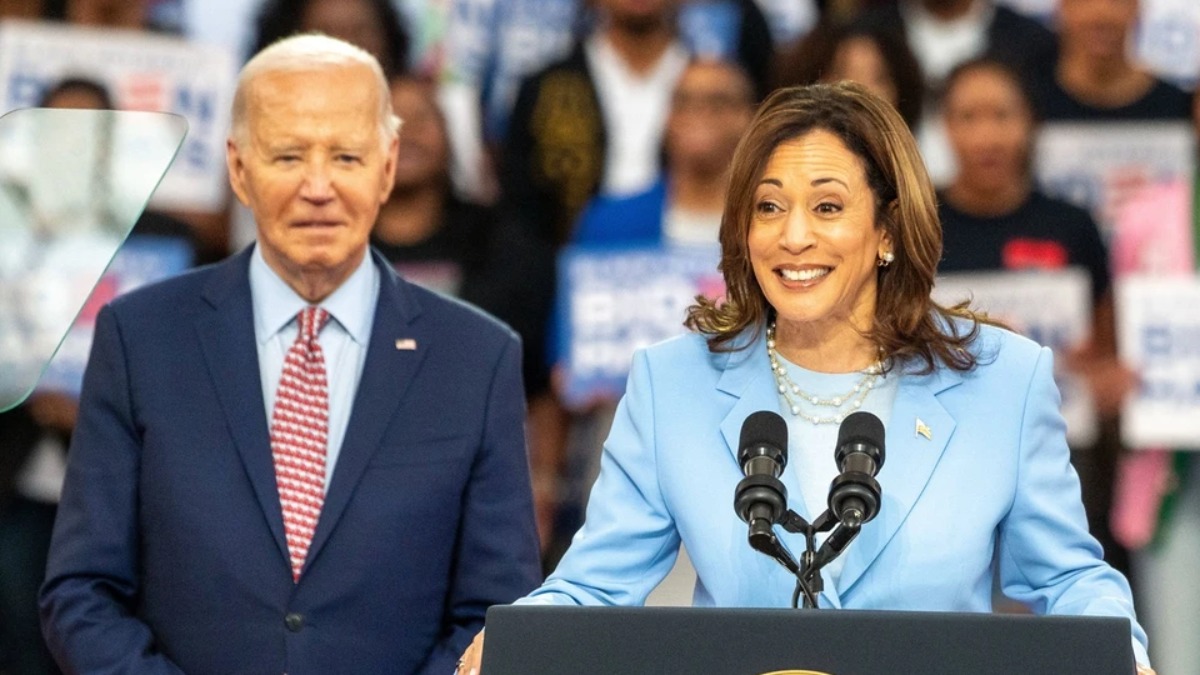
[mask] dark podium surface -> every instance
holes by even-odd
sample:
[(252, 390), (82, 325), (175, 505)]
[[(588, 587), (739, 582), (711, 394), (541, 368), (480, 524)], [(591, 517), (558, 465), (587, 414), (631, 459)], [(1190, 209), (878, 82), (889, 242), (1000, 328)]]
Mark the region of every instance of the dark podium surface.
[(1128, 619), (1087, 617), (1046, 617), (996, 614), (828, 610), (677, 608), (611, 608), (496, 606), (487, 613), (483, 675), (677, 674), (700, 675), (759, 675), (781, 671), (814, 671), (831, 675), (920, 674), (1008, 675), (1012, 673), (1070, 675), (1133, 675), (1134, 663)]

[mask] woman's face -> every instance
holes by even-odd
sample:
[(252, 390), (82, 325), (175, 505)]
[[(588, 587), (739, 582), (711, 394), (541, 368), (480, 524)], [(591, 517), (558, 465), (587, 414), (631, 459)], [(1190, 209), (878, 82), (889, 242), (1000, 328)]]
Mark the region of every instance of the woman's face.
[(751, 121), (754, 111), (753, 95), (750, 84), (738, 70), (730, 65), (711, 62), (697, 62), (687, 67), (676, 86), (666, 127), (665, 142), (669, 167), (720, 173), (727, 168), (739, 140)]
[(1027, 177), (1029, 156), (1033, 131), (1032, 115), (1017, 85), (1006, 75), (993, 69), (980, 68), (965, 73), (956, 80), (945, 98), (944, 111), (947, 133), (958, 163), (959, 175), (956, 181), (981, 192), (998, 192)]
[(848, 323), (859, 329), (870, 328), (875, 309), (877, 256), (892, 249), (890, 238), (875, 222), (875, 198), (868, 184), (863, 160), (847, 148), (838, 136), (824, 130), (815, 130), (779, 145), (773, 152), (755, 190), (748, 240), (749, 255), (756, 278), (781, 327), (822, 330)]
[(823, 80), (832, 83), (844, 80), (854, 81), (866, 87), (869, 91), (896, 107), (899, 98), (895, 83), (892, 79), (890, 71), (876, 42), (868, 37), (859, 36), (845, 39), (837, 46), (829, 72)]
[(433, 87), (414, 80), (398, 79), (391, 84), (391, 94), (394, 111), (403, 121), (399, 136), (399, 148), (394, 189), (397, 193), (424, 186), (443, 179), (448, 169), (449, 151), (447, 138), (441, 115), (436, 103)]

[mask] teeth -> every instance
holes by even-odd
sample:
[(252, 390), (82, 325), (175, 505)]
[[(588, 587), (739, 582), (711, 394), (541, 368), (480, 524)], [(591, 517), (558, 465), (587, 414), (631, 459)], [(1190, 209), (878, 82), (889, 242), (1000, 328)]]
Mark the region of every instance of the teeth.
[(790, 281), (809, 281), (823, 276), (829, 273), (830, 268), (811, 268), (802, 270), (781, 269), (780, 273), (783, 278)]

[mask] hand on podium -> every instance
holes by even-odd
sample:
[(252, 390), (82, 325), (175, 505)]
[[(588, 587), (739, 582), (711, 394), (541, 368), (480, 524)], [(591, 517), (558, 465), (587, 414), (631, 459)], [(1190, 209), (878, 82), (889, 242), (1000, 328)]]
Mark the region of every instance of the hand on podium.
[[(474, 639), (471, 645), (467, 648), (459, 659), (455, 675), (481, 675), (481, 665), (484, 640), (484, 632), (482, 629)], [(1138, 675), (1145, 675), (1139, 669)], [(1150, 675), (1153, 675), (1152, 670)]]

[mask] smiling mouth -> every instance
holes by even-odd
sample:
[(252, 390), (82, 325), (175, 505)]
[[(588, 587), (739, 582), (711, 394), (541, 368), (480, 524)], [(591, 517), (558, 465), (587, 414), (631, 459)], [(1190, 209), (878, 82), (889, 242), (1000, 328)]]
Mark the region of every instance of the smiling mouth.
[(831, 272), (833, 268), (825, 267), (815, 267), (796, 270), (798, 269), (779, 268), (774, 271), (785, 281), (802, 283), (807, 282), (811, 282), (823, 278)]

